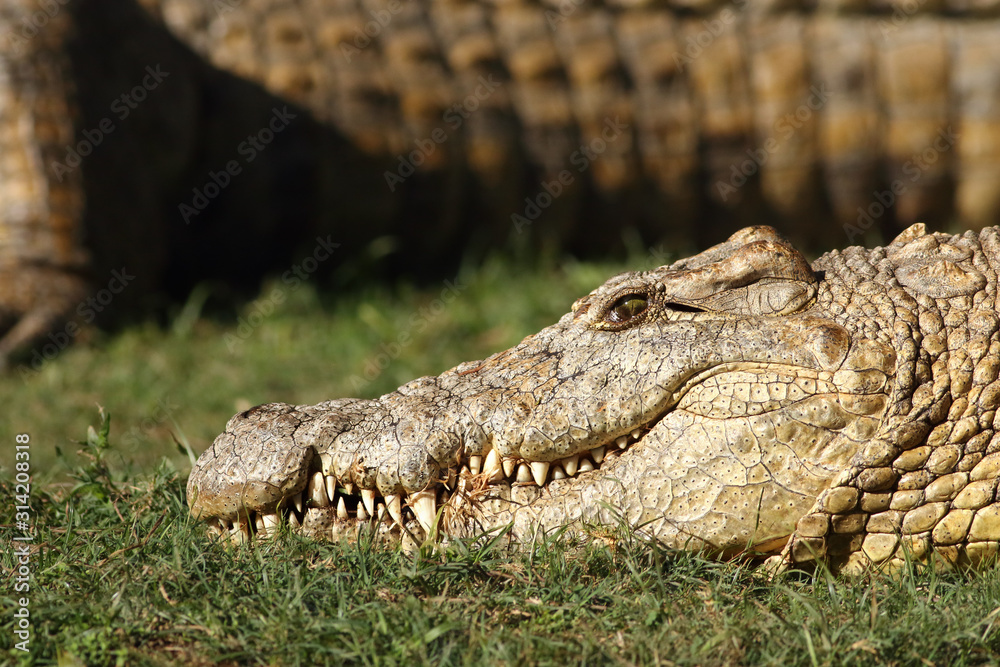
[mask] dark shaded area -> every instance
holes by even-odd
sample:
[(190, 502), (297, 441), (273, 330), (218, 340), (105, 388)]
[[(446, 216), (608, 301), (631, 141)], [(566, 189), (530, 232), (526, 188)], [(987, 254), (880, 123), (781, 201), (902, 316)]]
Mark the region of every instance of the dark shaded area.
[[(136, 267), (136, 284), (112, 305), (118, 313), (143, 312), (186, 297), (195, 285), (206, 282), (222, 286), (220, 294), (253, 295), (263, 275), (284, 273), (298, 260), (337, 249), (310, 274), (322, 284), (348, 286), (354, 281), (406, 279), (426, 282), (452, 274), (460, 260), (498, 249), (530, 257), (545, 249), (589, 257), (624, 254), (626, 238), (652, 246), (663, 244), (681, 254), (716, 243), (747, 224), (770, 224), (780, 229), (808, 252), (846, 244), (845, 232), (833, 220), (828, 201), (813, 202), (794, 215), (773, 210), (761, 194), (758, 174), (750, 175), (733, 200), (721, 202), (715, 189), (739, 160), (754, 149), (752, 137), (736, 136), (700, 140), (697, 151), (700, 170), (682, 197), (667, 195), (638, 164), (642, 132), (629, 133), (625, 162), (640, 175), (617, 189), (597, 188), (593, 165), (567, 164), (573, 183), (559, 187), (541, 157), (568, 154), (581, 143), (579, 128), (526, 127), (518, 114), (484, 110), (437, 148), (446, 155), (437, 167), (420, 169), (390, 190), (385, 175), (398, 170), (402, 156), (367, 153), (330, 121), (267, 91), (262, 85), (215, 68), (131, 0), (98, 0), (72, 5), (76, 31), (69, 50), (78, 107), (77, 138), (109, 121), (115, 126), (83, 161), (86, 243), (93, 257), (94, 284), (119, 267)], [(469, 165), (468, 150), (476, 133), (509, 137), (501, 182), (487, 182)], [(398, 92), (368, 97), (362, 107), (384, 115), (384, 132), (395, 131), (401, 99)], [(681, 70), (655, 84), (665, 89), (688, 85)], [(485, 63), (504, 83), (512, 80), (504, 62)], [(145, 101), (130, 106), (121, 97), (144, 87)], [(891, 209), (876, 225), (891, 234), (895, 225)], [(631, 94), (639, 83), (619, 71), (616, 76)], [(821, 167), (814, 167), (815, 192), (823, 192)], [(169, 73), (153, 86), (144, 86), (154, 71)]]

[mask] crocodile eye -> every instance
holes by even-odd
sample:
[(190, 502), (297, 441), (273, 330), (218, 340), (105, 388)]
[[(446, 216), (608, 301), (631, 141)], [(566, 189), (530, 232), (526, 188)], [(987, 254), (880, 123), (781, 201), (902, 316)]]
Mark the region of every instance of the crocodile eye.
[(633, 294), (624, 296), (617, 300), (609, 310), (605, 316), (606, 321), (617, 324), (626, 322), (636, 317), (645, 311), (649, 305), (646, 296)]

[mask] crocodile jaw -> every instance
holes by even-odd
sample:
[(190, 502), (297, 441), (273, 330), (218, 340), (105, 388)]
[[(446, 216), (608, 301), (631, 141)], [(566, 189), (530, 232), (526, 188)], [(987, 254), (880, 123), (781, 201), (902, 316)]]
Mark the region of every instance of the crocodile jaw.
[[(193, 514), (209, 520), (212, 531), (237, 541), (269, 535), (284, 521), (307, 535), (326, 538), (352, 537), (363, 526), (394, 539), (471, 535), (512, 523), (514, 538), (528, 539), (534, 531), (567, 525), (615, 524), (623, 518), (670, 546), (699, 548), (728, 555), (752, 546), (779, 546), (802, 514), (877, 427), (885, 405), (895, 358), (877, 344), (862, 340), (831, 355), (830, 349), (848, 340), (830, 323), (810, 317), (771, 323), (781, 331), (755, 330), (767, 340), (813, 340), (814, 351), (793, 364), (766, 361), (769, 356), (788, 357), (793, 351), (761, 344), (759, 356), (679, 371), (660, 412), (648, 413), (627, 434), (610, 433), (596, 445), (588, 434), (586, 449), (546, 461), (502, 452), (499, 437), (473, 438), (474, 447), (461, 444), (451, 466), (439, 466), (437, 479), (421, 488), (386, 493), (378, 489), (377, 476), (337, 466), (339, 436), (357, 427), (357, 420), (344, 415), (338, 436), (323, 442), (277, 436), (278, 424), (285, 424), (304, 434), (301, 423), (311, 417), (290, 406), (263, 406), (233, 418), (254, 454), (243, 458), (258, 469), (239, 471), (240, 484), (202, 486), (203, 480), (219, 481), (221, 467), (210, 458), (200, 460), (188, 483)], [(369, 401), (350, 401), (342, 409), (370, 413)], [(328, 423), (337, 412), (324, 405), (319, 422)], [(246, 430), (246, 422), (260, 419), (263, 428)]]
[(810, 310), (818, 281), (801, 256), (767, 230), (749, 229), (696, 257), (647, 273), (618, 275), (575, 304), (572, 313), (505, 353), (460, 366), (436, 378), (422, 378), (374, 401), (346, 399), (313, 406), (266, 405), (236, 416), (194, 467), (188, 487), (192, 513), (237, 539), (272, 533), (282, 516), (305, 533), (337, 537), (366, 522), (391, 535), (437, 531), (460, 536), (511, 523), (521, 539), (535, 530), (575, 523), (609, 523), (622, 516), (675, 547), (696, 544), (722, 552), (779, 539), (879, 423), (895, 368), (895, 355), (889, 347), (852, 334), (824, 314)]

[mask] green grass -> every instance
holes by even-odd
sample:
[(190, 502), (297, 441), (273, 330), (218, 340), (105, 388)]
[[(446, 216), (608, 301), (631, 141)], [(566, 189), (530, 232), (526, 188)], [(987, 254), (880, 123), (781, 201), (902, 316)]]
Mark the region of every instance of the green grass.
[[(111, 473), (100, 461), (101, 436), (94, 433), (87, 449), (92, 461), (78, 467), (75, 483), (34, 492), (38, 550), (31, 556), (31, 653), (15, 651), (10, 610), (0, 620), (0, 649), (11, 663), (77, 665), (211, 664), (292, 665), (597, 665), (668, 664), (681, 665), (973, 665), (994, 663), (1000, 655), (1000, 639), (995, 628), (1000, 609), (1000, 573), (906, 573), (893, 580), (875, 576), (850, 581), (798, 573), (774, 581), (746, 566), (710, 562), (693, 555), (669, 553), (635, 539), (627, 530), (579, 547), (553, 537), (515, 551), (496, 540), (455, 543), (442, 550), (412, 554), (367, 542), (326, 544), (282, 534), (276, 541), (230, 549), (209, 541), (184, 510), (183, 477), (166, 464), (140, 477)], [(2, 482), (0, 500), (13, 504), (11, 485)], [(10, 548), (0, 558), (6, 572), (15, 566)], [(15, 608), (9, 584), (3, 592), (3, 608)]]
[[(0, 553), (4, 584), (0, 592), (0, 663), (80, 665), (209, 664), (297, 665), (658, 664), (699, 665), (975, 665), (1000, 663), (1000, 569), (977, 574), (909, 572), (894, 580), (874, 575), (854, 581), (799, 573), (773, 581), (745, 565), (716, 563), (643, 544), (627, 531), (580, 546), (552, 537), (517, 551), (488, 539), (410, 555), (375, 543), (321, 544), (293, 537), (230, 550), (209, 541), (186, 513), (183, 487), (190, 464), (174, 443), (176, 437), (201, 452), (236, 410), (263, 401), (313, 402), (344, 395), (375, 396), (413, 378), (500, 350), (559, 317), (573, 300), (625, 266), (570, 263), (529, 270), (510, 262), (492, 261), (460, 272), (461, 294), (438, 311), (434, 304), (444, 286), (384, 288), (323, 298), (308, 286), (286, 291), (286, 299), (231, 352), (226, 337), (238, 335), (239, 322), (200, 316), (197, 296), (165, 329), (149, 324), (110, 334), (91, 334), (22, 382), (16, 369), (0, 389), (9, 443), (0, 448), (0, 504), (9, 509), (17, 503), (12, 471), (15, 433), (31, 434), (32, 506), (37, 531), (30, 563), (31, 653), (15, 650), (16, 564), (11, 541)], [(411, 336), (369, 382), (363, 373), (402, 332)], [(96, 403), (114, 415), (109, 437), (102, 432)], [(90, 423), (96, 426), (79, 456), (76, 451)], [(239, 312), (245, 320), (259, 305), (250, 303)], [(641, 254), (628, 265), (651, 264)], [(4, 535), (18, 534), (5, 519)], [(273, 282), (261, 294), (283, 287)]]

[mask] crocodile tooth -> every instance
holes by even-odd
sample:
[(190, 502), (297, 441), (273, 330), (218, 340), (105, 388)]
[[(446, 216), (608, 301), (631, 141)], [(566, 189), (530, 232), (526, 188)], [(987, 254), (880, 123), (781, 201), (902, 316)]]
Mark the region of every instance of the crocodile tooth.
[(337, 515), (339, 519), (348, 519), (348, 513), (345, 501), (343, 496), (341, 496), (337, 504)]
[(585, 458), (580, 463), (579, 468), (579, 472), (583, 472), (590, 471), (594, 470), (594, 465), (590, 460)]
[(436, 494), (434, 491), (426, 490), (409, 495), (408, 503), (413, 511), (416, 518), (427, 533), (430, 533), (433, 524), (436, 516)]
[(389, 494), (385, 496), (386, 506), (391, 517), (398, 523), (402, 524), (401, 498), (400, 494)]
[(566, 474), (562, 467), (557, 464), (552, 470), (552, 476), (553, 480), (557, 480), (566, 478)]
[(266, 533), (264, 522), (262, 516), (258, 514), (255, 519), (255, 527), (258, 533), (264, 536)]
[(364, 504), (359, 504), (357, 508), (357, 518), (359, 522), (367, 521), (370, 515), (366, 510)]
[(299, 519), (298, 520), (298, 515), (294, 512), (290, 512), (288, 516), (288, 520), (290, 527), (297, 528), (301, 527), (301, 523)]
[(538, 486), (544, 486), (548, 473), (551, 464), (548, 462), (535, 461), (530, 464), (532, 475), (534, 480)]
[(326, 494), (326, 483), (323, 478), (323, 473), (318, 471), (313, 473), (312, 479), (309, 482), (309, 496), (312, 500), (313, 507), (327, 507), (330, 503), (330, 499)]
[(264, 528), (269, 534), (278, 527), (279, 523), (279, 518), (277, 514), (262, 514)]
[(328, 452), (324, 452), (320, 454), (321, 466), (324, 475), (333, 475), (333, 462), (332, 455)]
[(344, 492), (349, 495), (354, 495), (354, 484), (352, 483), (345, 483), (343, 486)]
[(336, 496), (336, 477), (332, 476), (326, 476), (324, 480), (325, 482), (325, 487), (327, 495), (332, 504)]
[(571, 477), (575, 476), (577, 472), (579, 463), (579, 455), (574, 455), (564, 459), (562, 462), (564, 468), (567, 475)]
[(469, 467), (471, 474), (476, 475), (480, 473), (482, 466), (482, 455), (473, 455), (469, 457)]
[(483, 474), (487, 476), (488, 481), (493, 482), (500, 481), (503, 477), (503, 469), (501, 464), (499, 455), (495, 448), (491, 448), (486, 457), (483, 467)]
[(298, 513), (303, 513), (303, 501), (302, 492), (298, 492), (292, 499), (294, 506)]
[(531, 482), (533, 479), (531, 469), (527, 463), (521, 463), (518, 467), (516, 480), (517, 482), (526, 483)]
[(603, 461), (605, 454), (606, 449), (605, 446), (600, 446), (594, 448), (590, 450), (590, 454), (594, 462), (599, 465)]
[(375, 492), (371, 489), (361, 489), (361, 495), (364, 506), (370, 515), (375, 515)]
[(326, 493), (324, 478), (322, 472), (317, 471), (312, 476), (308, 485), (307, 492), (312, 502), (313, 506), (318, 507), (327, 507), (330, 503)]
[(514, 473), (516, 469), (517, 465), (516, 459), (512, 458), (503, 458), (502, 461), (502, 466), (505, 477), (510, 478)]
[(617, 447), (621, 449), (625, 449), (628, 444), (628, 436), (621, 436), (617, 438), (616, 443)]
[(446, 487), (450, 489), (454, 489), (458, 478), (458, 474), (454, 468), (450, 468), (447, 473), (447, 477), (445, 481)]
[(642, 433), (640, 429), (635, 429), (630, 434), (633, 439), (638, 440), (642, 437)]
[(378, 522), (383, 522), (386, 515), (386, 508), (384, 503), (379, 503), (376, 509), (376, 513)]

